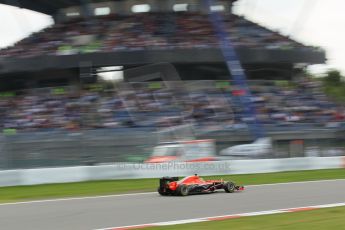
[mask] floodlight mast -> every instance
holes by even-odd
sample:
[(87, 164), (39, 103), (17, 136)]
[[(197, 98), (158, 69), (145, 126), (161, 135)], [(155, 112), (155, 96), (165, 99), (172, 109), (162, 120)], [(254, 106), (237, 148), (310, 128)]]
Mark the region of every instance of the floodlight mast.
[(246, 80), (246, 76), (236, 52), (229, 36), (226, 31), (222, 17), (220, 13), (216, 11), (211, 11), (211, 6), (216, 5), (214, 0), (204, 0), (203, 3), (208, 10), (209, 14), (209, 19), (212, 24), (219, 42), (219, 48), (220, 48), (226, 63), (228, 69), (232, 77), (237, 90), (241, 91), (238, 96), (239, 100), (244, 112), (241, 115), (244, 119), (248, 126), (251, 133), (256, 139), (261, 138), (265, 136), (264, 130), (260, 122), (257, 118), (255, 107), (251, 101), (251, 93), (247, 84)]

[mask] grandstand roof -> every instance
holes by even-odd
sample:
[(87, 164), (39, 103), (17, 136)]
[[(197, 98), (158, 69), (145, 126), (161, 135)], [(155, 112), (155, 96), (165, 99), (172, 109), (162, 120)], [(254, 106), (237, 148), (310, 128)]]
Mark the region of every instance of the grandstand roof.
[[(0, 4), (10, 5), (35, 11), (43, 13), (48, 15), (52, 15), (56, 13), (58, 9), (68, 8), (66, 7), (81, 5), (83, 1), (84, 2), (104, 2), (108, 0), (52, 0), (0, 0)], [(228, 0), (234, 2), (238, 0)], [(123, 0), (115, 0), (118, 1), (125, 1)]]
[(55, 1), (47, 0), (0, 0), (0, 3), (3, 4), (15, 6), (39, 12), (50, 15), (52, 15), (59, 9), (82, 4), (81, 3), (81, 0), (53, 0)]

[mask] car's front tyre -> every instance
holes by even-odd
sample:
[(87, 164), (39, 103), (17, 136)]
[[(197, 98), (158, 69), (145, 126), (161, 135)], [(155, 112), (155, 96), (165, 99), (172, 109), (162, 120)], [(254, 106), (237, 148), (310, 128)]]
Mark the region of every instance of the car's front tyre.
[(224, 188), (225, 192), (229, 193), (233, 193), (235, 191), (236, 187), (234, 183), (232, 182), (227, 182), (224, 184)]

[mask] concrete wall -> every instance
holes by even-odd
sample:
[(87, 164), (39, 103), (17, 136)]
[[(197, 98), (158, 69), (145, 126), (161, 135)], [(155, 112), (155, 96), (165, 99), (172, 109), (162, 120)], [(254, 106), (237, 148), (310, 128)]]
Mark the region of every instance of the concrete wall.
[(74, 167), (54, 168), (29, 169), (0, 171), (0, 186), (29, 185), (56, 183), (74, 182), (96, 180), (124, 179), (143, 178), (156, 178), (164, 176), (184, 176), (197, 173), (201, 175), (239, 174), (277, 172), (286, 171), (324, 169), (341, 168), (345, 167), (345, 157), (307, 157), (303, 158), (268, 159), (252, 160), (240, 160), (194, 163), (183, 163), (149, 164), (119, 163), (111, 165), (87, 166)]

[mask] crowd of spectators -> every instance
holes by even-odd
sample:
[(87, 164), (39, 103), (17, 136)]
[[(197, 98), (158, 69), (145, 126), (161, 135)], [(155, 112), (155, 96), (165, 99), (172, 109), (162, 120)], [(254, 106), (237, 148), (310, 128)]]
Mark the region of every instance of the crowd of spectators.
[[(29, 57), (43, 55), (67, 55), (79, 53), (100, 52), (111, 52), (123, 50), (167, 49), (204, 48), (217, 47), (218, 43), (212, 26), (208, 19), (207, 15), (203, 15), (198, 13), (183, 13), (144, 13), (127, 16), (113, 15), (83, 19), (76, 19), (62, 23), (59, 23), (32, 35), (11, 47), (1, 50), (0, 55), (6, 57)], [(291, 49), (295, 48), (304, 49), (309, 49), (309, 48), (275, 32), (267, 29), (236, 15), (224, 15), (224, 20), (226, 29), (233, 43), (237, 47), (275, 49)]]
[[(221, 128), (244, 128), (249, 117), (243, 110), (238, 98), (242, 91), (226, 83), (221, 85), (212, 81), (189, 82), (188, 88), (181, 84), (171, 88), (165, 87), (163, 83), (157, 82), (149, 83), (125, 84), (118, 88), (106, 91), (102, 90), (97, 91), (89, 90), (54, 90), (50, 88), (38, 91), (22, 92), (16, 95), (0, 98), (0, 128), (5, 129), (11, 129), (27, 131), (44, 130), (71, 130), (105, 128), (164, 127), (188, 123), (192, 123), (201, 126), (217, 126)], [(331, 102), (320, 91), (317, 83), (309, 82), (301, 82), (293, 86), (289, 85), (282, 85), (267, 81), (260, 83), (251, 83), (250, 87), (252, 94), (250, 98), (255, 106), (258, 117), (262, 123), (277, 126), (292, 124), (314, 124), (320, 126), (345, 122), (345, 108)], [(193, 87), (194, 83), (198, 87)]]

